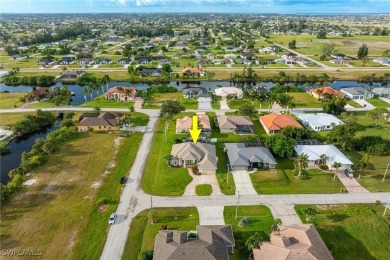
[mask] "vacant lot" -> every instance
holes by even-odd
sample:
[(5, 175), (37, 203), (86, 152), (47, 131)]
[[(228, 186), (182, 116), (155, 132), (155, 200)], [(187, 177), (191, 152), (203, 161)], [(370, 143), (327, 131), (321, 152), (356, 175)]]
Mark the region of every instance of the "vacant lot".
[(255, 190), (260, 194), (292, 194), (296, 193), (299, 194), (330, 193), (338, 193), (343, 186), (339, 180), (333, 180), (333, 173), (326, 173), (313, 169), (306, 170), (308, 178), (304, 180), (301, 180), (293, 176), (292, 172), (293, 168), (293, 160), (278, 160), (277, 169), (276, 171), (259, 171), (250, 175)]
[(18, 107), (22, 105), (24, 103), (19, 101), (19, 98), (23, 97), (28, 93), (21, 92), (18, 92), (14, 93), (0, 93), (0, 109), (10, 109)]
[[(234, 260), (243, 259), (247, 260), (249, 256), (250, 252), (245, 245), (246, 240), (251, 236), (258, 232), (260, 233), (264, 241), (269, 240), (269, 235), (271, 232), (271, 227), (274, 221), (274, 219), (268, 207), (262, 206), (239, 206), (237, 213), (237, 218), (235, 218), (236, 206), (228, 206), (224, 208), (224, 216), (225, 224), (231, 224), (233, 229), (235, 240), (236, 246), (234, 249), (234, 254), (230, 255), (230, 259)], [(239, 227), (238, 222), (243, 218), (247, 218), (249, 222), (249, 226), (245, 227)]]
[(304, 210), (309, 207), (315, 208), (317, 213), (314, 218), (314, 222), (319, 233), (334, 257), (335, 260), (353, 260), (357, 259), (374, 260), (374, 259), (385, 260), (389, 258), (390, 247), (390, 243), (386, 242), (390, 240), (390, 231), (389, 227), (390, 221), (390, 214), (388, 213), (385, 219), (382, 216), (384, 207), (375, 205), (297, 205), (295, 208), (303, 223), (306, 223)]
[(294, 99), (296, 106), (296, 108), (322, 108), (322, 103), (312, 96), (305, 92), (291, 92), (286, 94), (290, 96)]
[(120, 102), (116, 100), (106, 100), (103, 95), (101, 95), (81, 105), (83, 107), (94, 107), (99, 106), (97, 107), (114, 108), (127, 108), (134, 105), (134, 102)]
[(162, 226), (167, 226), (167, 229), (174, 230), (187, 231), (196, 230), (196, 227), (199, 223), (199, 216), (196, 208), (157, 208), (152, 209), (157, 213), (154, 224), (151, 224), (147, 217), (150, 210), (146, 210), (138, 214), (132, 221), (128, 235), (125, 248), (122, 259), (135, 260), (139, 259), (141, 253), (147, 250), (153, 250), (155, 238)]
[(10, 125), (14, 124), (19, 121), (23, 119), (24, 119), (27, 114), (36, 114), (33, 112), (29, 113), (0, 113), (0, 125)]
[(187, 109), (196, 109), (198, 108), (198, 104), (197, 100), (193, 99), (185, 99), (182, 92), (176, 92), (172, 93), (158, 93), (152, 94), (152, 96), (151, 100), (147, 101), (144, 102), (143, 108), (160, 108), (161, 104), (166, 101), (170, 100), (174, 100), (178, 101)]

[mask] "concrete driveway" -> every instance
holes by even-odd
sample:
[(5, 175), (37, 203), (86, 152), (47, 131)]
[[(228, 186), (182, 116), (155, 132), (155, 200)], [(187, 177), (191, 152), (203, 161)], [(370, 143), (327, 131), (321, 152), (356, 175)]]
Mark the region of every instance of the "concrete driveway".
[(302, 223), (300, 219), (295, 210), (293, 205), (269, 205), (270, 210), (274, 218), (279, 218), (282, 220), (282, 224), (285, 225), (301, 224)]
[(363, 99), (354, 99), (355, 102), (359, 104), (363, 107), (368, 108), (375, 108), (375, 106), (374, 106)]
[(390, 103), (390, 98), (382, 97), (380, 97), (381, 100), (388, 103), (389, 105)]
[(359, 192), (357, 193), (365, 192), (369, 192), (368, 190), (361, 186), (359, 182), (354, 178), (351, 178), (347, 176), (344, 172), (340, 171), (339, 170), (336, 174), (339, 179), (345, 187), (349, 193), (354, 193)]
[(199, 215), (199, 221), (200, 225), (225, 225), (223, 213), (224, 209), (224, 206), (199, 206), (197, 208)]
[(209, 97), (199, 97), (198, 100), (198, 109), (203, 110), (207, 110), (211, 109), (211, 98)]
[(221, 101), (220, 99), (220, 109), (222, 110), (226, 109), (224, 110), (229, 109), (231, 109), (229, 107), (226, 99), (222, 99)]
[(243, 171), (233, 171), (232, 173), (236, 187), (236, 192), (240, 191), (239, 192), (240, 195), (246, 195), (257, 194), (257, 193), (253, 187), (249, 174), (246, 170), (241, 170)]
[(194, 175), (191, 168), (187, 168), (189, 175), (194, 179), (187, 186), (184, 195), (189, 195), (196, 196), (196, 194), (195, 190), (197, 185), (204, 184), (209, 184), (213, 187), (212, 188), (213, 191), (211, 195), (223, 195), (220, 190), (220, 188), (215, 174)]

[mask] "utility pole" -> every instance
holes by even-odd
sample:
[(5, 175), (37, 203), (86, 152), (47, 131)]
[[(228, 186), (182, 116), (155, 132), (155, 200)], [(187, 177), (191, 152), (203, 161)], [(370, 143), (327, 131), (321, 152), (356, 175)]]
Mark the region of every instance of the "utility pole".
[(387, 210), (389, 206), (390, 201), (390, 197), (389, 195), (388, 199), (383, 215), (383, 217), (385, 217)]
[(235, 219), (237, 219), (238, 207), (240, 197), (239, 192), (238, 190), (237, 193), (237, 203), (235, 215)]
[(384, 176), (382, 180), (382, 184), (384, 182), (386, 175), (390, 164), (389, 162), (386, 168), (386, 170)]

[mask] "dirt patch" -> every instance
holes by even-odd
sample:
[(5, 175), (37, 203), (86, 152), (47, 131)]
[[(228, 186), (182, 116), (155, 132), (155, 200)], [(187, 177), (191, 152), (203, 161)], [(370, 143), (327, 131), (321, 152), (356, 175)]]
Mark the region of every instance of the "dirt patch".
[(329, 205), (317, 205), (318, 208), (322, 210), (326, 210), (338, 208), (337, 209), (343, 208), (347, 208), (349, 206), (342, 204), (338, 205), (334, 205), (333, 204)]
[(356, 45), (357, 43), (353, 41), (347, 40), (341, 42), (343, 43), (341, 44), (346, 45)]
[(37, 179), (35, 178), (33, 179), (31, 179), (24, 182), (23, 184), (27, 186), (30, 186), (36, 183), (37, 181)]
[(106, 212), (106, 211), (108, 207), (108, 205), (106, 204), (102, 204), (104, 205), (100, 205), (98, 208), (99, 212)]
[(94, 182), (91, 186), (92, 188), (96, 189), (100, 187), (101, 183), (100, 179), (99, 181)]

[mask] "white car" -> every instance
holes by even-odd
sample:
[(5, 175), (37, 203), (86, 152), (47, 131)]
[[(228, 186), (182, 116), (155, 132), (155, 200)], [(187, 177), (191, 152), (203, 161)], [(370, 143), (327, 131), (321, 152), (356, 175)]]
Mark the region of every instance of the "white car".
[(346, 168), (344, 172), (345, 172), (345, 173), (348, 177), (353, 178), (354, 177), (353, 172), (351, 169), (347, 168)]
[(114, 213), (113, 212), (110, 216), (109, 220), (109, 224), (114, 224), (116, 219), (116, 214)]

